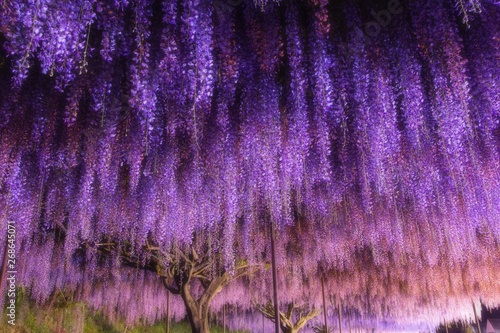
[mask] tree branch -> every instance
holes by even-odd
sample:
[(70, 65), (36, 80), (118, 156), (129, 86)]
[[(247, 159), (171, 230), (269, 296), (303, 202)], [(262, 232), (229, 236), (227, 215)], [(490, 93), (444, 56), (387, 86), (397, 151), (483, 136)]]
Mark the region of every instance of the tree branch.
[[(297, 309), (293, 303), (289, 303), (286, 313), (279, 312), (280, 321), (280, 325), (284, 331), (284, 329), (293, 329), (294, 331), (298, 330), (304, 326), (308, 321), (315, 317), (318, 313), (316, 309), (310, 310), (307, 314), (303, 315), (301, 310), (298, 314), (298, 320), (294, 325), (292, 322), (293, 312)], [(274, 322), (275, 314), (274, 308), (273, 304), (270, 302), (265, 305), (257, 304), (256, 306), (259, 311), (267, 318)]]
[(163, 277), (162, 280), (163, 283), (167, 290), (173, 294), (180, 294), (181, 290), (177, 287), (170, 285), (167, 280), (167, 277)]
[(302, 314), (300, 315), (298, 320), (294, 326), (294, 329), (298, 330), (304, 326), (307, 322), (316, 316), (317, 316), (318, 312), (317, 310), (313, 308), (313, 309), (309, 311), (306, 315), (302, 316)]
[(256, 306), (258, 310), (259, 311), (268, 319), (269, 319), (274, 322), (274, 308), (273, 306), (269, 301), (266, 305), (258, 304)]
[(217, 293), (221, 291), (223, 287), (229, 283), (228, 275), (226, 271), (222, 275), (214, 279), (209, 282), (208, 286), (203, 293), (200, 299), (200, 303), (202, 304), (206, 304), (210, 303), (210, 302)]
[(287, 313), (286, 311), (285, 317), (289, 320), (293, 319), (292, 318), (293, 312), (295, 308), (293, 302), (288, 305)]

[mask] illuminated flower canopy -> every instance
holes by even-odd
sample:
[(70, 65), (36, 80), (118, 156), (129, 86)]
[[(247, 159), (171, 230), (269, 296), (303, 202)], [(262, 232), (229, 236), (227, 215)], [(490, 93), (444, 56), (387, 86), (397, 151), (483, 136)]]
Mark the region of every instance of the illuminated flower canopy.
[[(161, 287), (150, 273), (122, 273), (116, 259), (104, 264), (86, 247), (112, 238), (138, 252), (149, 241), (163, 248), (187, 246), (196, 238), (221, 255), (220, 264), (228, 268), (241, 258), (256, 262), (269, 259), (269, 223), (276, 226), (283, 300), (303, 300), (319, 307), (318, 274), (327, 275), (331, 295), (362, 323), (380, 323), (380, 318), (399, 324), (435, 325), (444, 320), (471, 318), (471, 300), (494, 306), (500, 302), (500, 9), (495, 0), (371, 1), (364, 2), (315, 0), (270, 2), (216, 0), (6, 1), (0, 7), (1, 68), (0, 73), (0, 205), (3, 231), (8, 219), (16, 222), (21, 252), (23, 285), (32, 287), (32, 296), (43, 302), (56, 287), (76, 291), (91, 303), (127, 316), (129, 320), (161, 318), (165, 310)], [(268, 272), (261, 272), (260, 277), (235, 283), (212, 304), (215, 312), (225, 303), (249, 312), (255, 299), (264, 302), (269, 294)], [(234, 315), (235, 325), (248, 315)], [(145, 307), (130, 306), (139, 300), (145, 301)], [(6, 232), (0, 232), (0, 243), (4, 244)], [(181, 304), (176, 317), (183, 315)]]

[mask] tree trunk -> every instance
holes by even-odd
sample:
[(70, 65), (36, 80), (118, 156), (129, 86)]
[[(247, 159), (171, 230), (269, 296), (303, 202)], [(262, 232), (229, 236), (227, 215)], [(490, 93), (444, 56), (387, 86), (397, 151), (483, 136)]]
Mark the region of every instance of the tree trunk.
[(210, 328), (208, 314), (209, 303), (204, 302), (195, 300), (190, 291), (189, 284), (185, 284), (182, 289), (181, 296), (184, 302), (189, 322), (190, 322), (192, 333), (210, 333)]
[(190, 320), (191, 327), (192, 331), (192, 333), (210, 333), (208, 318), (201, 318), (197, 317), (199, 318), (193, 318), (193, 320)]
[(188, 317), (191, 327), (193, 333), (210, 333), (210, 329), (208, 317), (208, 310), (200, 309), (200, 307), (193, 304), (189, 305), (185, 302)]

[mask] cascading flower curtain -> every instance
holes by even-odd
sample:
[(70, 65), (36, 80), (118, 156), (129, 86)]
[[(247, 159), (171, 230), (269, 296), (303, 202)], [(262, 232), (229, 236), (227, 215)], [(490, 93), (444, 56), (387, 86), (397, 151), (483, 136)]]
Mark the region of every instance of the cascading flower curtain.
[[(480, 299), (493, 306), (500, 293), (498, 264), (500, 232), (500, 112), (500, 7), (495, 1), (405, 0), (351, 2), (337, 0), (271, 1), (130, 0), (6, 1), (0, 5), (1, 76), (0, 117), (0, 205), (2, 213), (0, 243), (5, 242), (7, 220), (16, 221), (21, 259), (21, 284), (30, 287), (34, 298), (43, 302), (55, 288), (68, 288), (112, 313), (117, 305), (132, 321), (144, 315), (152, 320), (164, 313), (163, 296), (151, 297), (144, 313), (131, 314), (126, 303), (114, 297), (99, 301), (106, 277), (112, 276), (117, 289), (124, 283), (145, 285), (153, 295), (157, 281), (145, 272), (144, 279), (119, 273), (118, 260), (100, 263), (90, 246), (111, 238), (139, 252), (148, 240), (164, 248), (185, 246), (205, 238), (214, 252), (222, 254), (220, 266), (230, 268), (241, 258), (254, 262), (269, 260), (269, 222), (277, 226), (279, 266), (290, 274), (281, 278), (289, 299), (309, 299), (311, 304), (319, 304), (319, 296), (304, 287), (317, 285), (313, 277), (320, 272), (332, 277), (332, 293), (368, 321), (385, 317), (404, 321), (402, 307), (413, 313), (426, 309), (418, 320), (439, 323), (431, 309), (443, 310), (442, 319), (460, 319), (471, 315), (460, 304)], [(368, 302), (360, 299), (359, 293), (367, 287), (393, 291)], [(461, 270), (461, 283), (449, 278), (449, 290), (443, 292), (431, 279), (443, 279)], [(251, 289), (250, 298), (261, 299), (255, 280), (236, 284)], [(384, 286), (383, 279), (402, 285), (414, 284), (412, 291)], [(239, 305), (248, 310), (253, 300), (242, 297)], [(32, 257), (43, 263), (32, 269)], [(433, 298), (422, 302), (419, 292)], [(356, 276), (353, 283), (344, 276)]]

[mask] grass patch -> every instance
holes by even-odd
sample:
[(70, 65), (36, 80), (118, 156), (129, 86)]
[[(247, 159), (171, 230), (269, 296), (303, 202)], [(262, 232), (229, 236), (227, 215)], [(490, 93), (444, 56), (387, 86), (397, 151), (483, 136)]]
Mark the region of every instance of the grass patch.
[[(126, 327), (123, 322), (111, 322), (99, 312), (92, 311), (83, 302), (75, 302), (70, 299), (66, 299), (62, 294), (56, 296), (44, 306), (38, 306), (27, 296), (25, 291), (21, 289), (17, 292), (16, 309), (16, 317), (15, 326), (8, 324), (8, 320), (7, 313), (4, 308), (2, 317), (0, 321), (0, 333), (126, 333), (165, 333), (165, 322), (159, 322), (153, 325), (146, 326), (138, 324), (133, 327)], [(171, 333), (192, 333), (188, 322), (171, 323)], [(223, 333), (223, 328), (215, 326), (211, 328), (211, 333)], [(247, 333), (242, 331), (230, 331), (226, 329), (226, 333)]]

